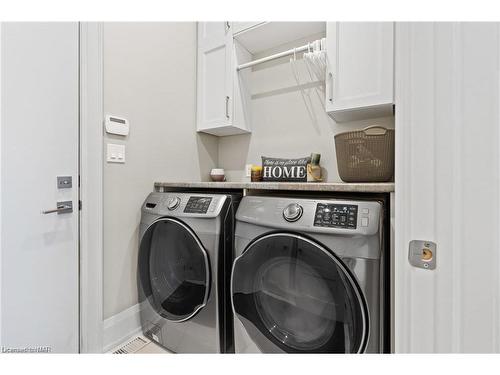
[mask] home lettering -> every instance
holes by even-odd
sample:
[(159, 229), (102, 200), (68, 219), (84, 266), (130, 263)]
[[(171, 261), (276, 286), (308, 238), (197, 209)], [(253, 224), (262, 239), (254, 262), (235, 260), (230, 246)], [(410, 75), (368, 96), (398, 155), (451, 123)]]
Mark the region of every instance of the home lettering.
[(294, 166), (290, 167), (284, 166), (265, 166), (263, 170), (263, 178), (288, 179), (302, 179), (306, 177), (306, 168), (303, 166)]

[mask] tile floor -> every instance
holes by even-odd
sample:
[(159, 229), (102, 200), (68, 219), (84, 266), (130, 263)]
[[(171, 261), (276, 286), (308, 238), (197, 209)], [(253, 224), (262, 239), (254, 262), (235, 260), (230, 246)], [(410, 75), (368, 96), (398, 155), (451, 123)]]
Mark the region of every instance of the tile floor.
[(137, 351), (132, 354), (170, 354), (172, 353), (168, 351), (154, 342), (150, 342)]

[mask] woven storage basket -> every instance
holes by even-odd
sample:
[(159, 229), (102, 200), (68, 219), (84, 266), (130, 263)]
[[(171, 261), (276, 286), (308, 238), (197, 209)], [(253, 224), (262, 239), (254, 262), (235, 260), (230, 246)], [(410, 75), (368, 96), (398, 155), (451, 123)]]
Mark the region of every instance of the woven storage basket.
[(341, 179), (346, 182), (386, 182), (392, 180), (394, 172), (394, 130), (375, 125), (366, 128), (362, 130), (340, 133), (335, 136), (335, 141), (338, 169), (339, 174)]

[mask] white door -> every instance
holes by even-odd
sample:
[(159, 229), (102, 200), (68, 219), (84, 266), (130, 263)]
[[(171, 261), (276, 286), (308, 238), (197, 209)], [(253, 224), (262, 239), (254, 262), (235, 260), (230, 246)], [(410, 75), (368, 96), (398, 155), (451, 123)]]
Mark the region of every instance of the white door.
[[(398, 23), (396, 50), (396, 194), (395, 291), (395, 352), (500, 352), (500, 71), (500, 23)], [(430, 270), (411, 266), (408, 261), (408, 245), (411, 240), (433, 241), (438, 245), (435, 253), (436, 269)]]
[(197, 124), (198, 131), (205, 131), (216, 135), (220, 129), (231, 125), (232, 92), (233, 84), (232, 78), (233, 76), (230, 71), (232, 40), (232, 34), (228, 22), (198, 22), (198, 62), (197, 91), (198, 95)]
[[(78, 186), (79, 82), (78, 23), (3, 23), (1, 27), (1, 136), (1, 256), (0, 343), (4, 351), (10, 348), (47, 348), (53, 352), (79, 352), (79, 312)], [(52, 213), (42, 214), (42, 210), (56, 209), (58, 202), (70, 201), (74, 207), (71, 213)], [(57, 188), (57, 176), (72, 176), (72, 188)]]

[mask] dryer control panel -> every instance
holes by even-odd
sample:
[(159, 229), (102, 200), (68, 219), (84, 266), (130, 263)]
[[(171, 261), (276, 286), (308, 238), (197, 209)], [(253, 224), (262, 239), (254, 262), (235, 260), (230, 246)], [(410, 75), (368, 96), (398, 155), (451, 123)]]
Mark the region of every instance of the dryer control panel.
[(186, 217), (213, 218), (219, 215), (228, 196), (221, 194), (205, 194), (177, 192), (165, 192), (167, 193), (154, 192), (149, 195), (144, 203), (142, 208), (144, 212), (159, 215), (165, 215), (179, 217)]
[(358, 207), (357, 205), (320, 203), (317, 203), (314, 221), (314, 226), (327, 227), (350, 229), (356, 229), (357, 225), (357, 219)]
[(208, 211), (212, 198), (210, 197), (191, 196), (186, 204), (186, 205), (183, 212), (186, 213), (195, 213), (204, 214)]

